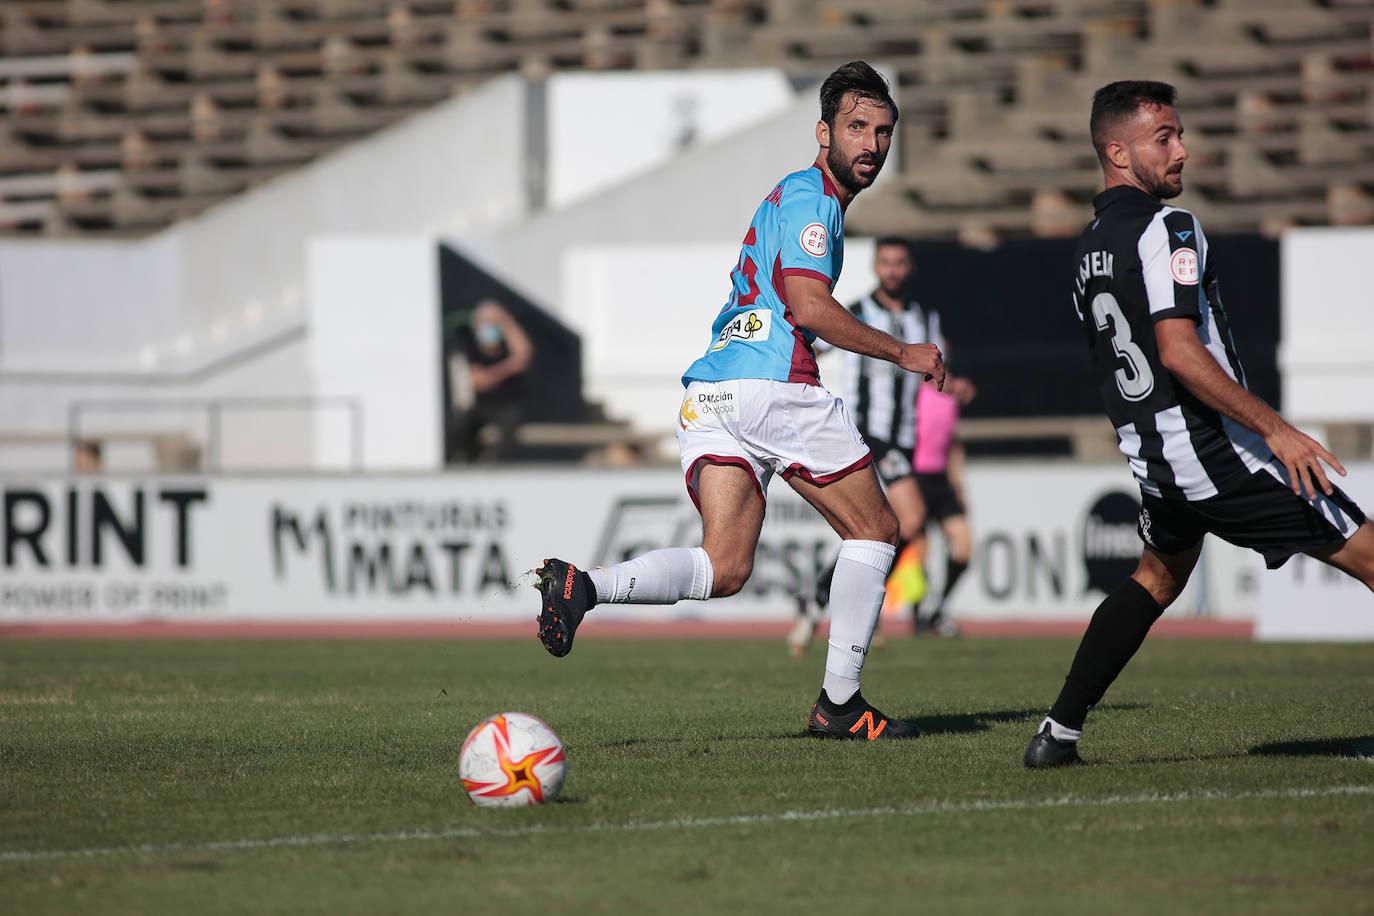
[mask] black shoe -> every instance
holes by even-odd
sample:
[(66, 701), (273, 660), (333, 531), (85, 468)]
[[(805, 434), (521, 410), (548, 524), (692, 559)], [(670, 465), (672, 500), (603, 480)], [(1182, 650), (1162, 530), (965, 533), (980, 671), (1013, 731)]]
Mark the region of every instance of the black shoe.
[(829, 738), (859, 740), (919, 738), (921, 734), (919, 727), (913, 722), (890, 719), (864, 700), (858, 691), (845, 704), (834, 704), (823, 689), (811, 712), (808, 722), (808, 733), (816, 739)]
[(538, 582), (537, 587), (541, 594), (541, 609), (538, 617), (540, 641), (549, 653), (557, 657), (564, 657), (570, 652), (575, 632), (586, 612), (595, 603), (587, 574), (569, 563), (556, 559), (546, 559), (543, 566), (537, 570)]
[(1023, 756), (1024, 765), (1028, 768), (1047, 768), (1068, 765), (1084, 764), (1077, 751), (1077, 742), (1061, 741), (1051, 736), (1051, 725), (1047, 722), (1039, 733), (1032, 738)]

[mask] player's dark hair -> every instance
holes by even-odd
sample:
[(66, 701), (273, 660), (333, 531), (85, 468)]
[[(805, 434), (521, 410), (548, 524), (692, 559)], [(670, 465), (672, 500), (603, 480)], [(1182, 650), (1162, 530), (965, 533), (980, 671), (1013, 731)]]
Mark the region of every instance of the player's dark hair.
[(1175, 87), (1163, 82), (1143, 80), (1115, 81), (1094, 92), (1090, 118), (1090, 130), (1093, 144), (1100, 160), (1105, 162), (1105, 152), (1108, 139), (1107, 134), (1110, 128), (1123, 120), (1133, 117), (1141, 106), (1174, 106), (1177, 95)]
[(910, 243), (905, 238), (893, 235), (879, 237), (875, 243), (875, 249), (887, 246), (901, 247), (910, 258), (913, 254)]
[(834, 70), (825, 80), (820, 89), (821, 119), (832, 128), (841, 103), (847, 93), (853, 93), (857, 100), (871, 100), (885, 105), (891, 112), (895, 123), (898, 117), (898, 108), (892, 96), (889, 82), (872, 67), (863, 61), (853, 61)]

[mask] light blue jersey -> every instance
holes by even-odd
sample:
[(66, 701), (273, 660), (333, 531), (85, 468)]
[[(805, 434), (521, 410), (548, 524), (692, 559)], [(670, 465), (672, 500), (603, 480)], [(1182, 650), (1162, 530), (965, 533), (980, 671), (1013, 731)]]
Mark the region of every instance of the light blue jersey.
[(820, 384), (812, 342), (816, 335), (797, 325), (787, 301), (784, 277), (805, 276), (821, 280), (832, 290), (840, 273), (843, 257), (843, 210), (833, 184), (818, 166), (787, 175), (758, 207), (744, 240), (739, 261), (732, 274), (731, 297), (712, 324), (712, 339), (705, 354), (689, 366), (682, 379), (684, 386), (693, 381), (722, 381), (747, 378)]

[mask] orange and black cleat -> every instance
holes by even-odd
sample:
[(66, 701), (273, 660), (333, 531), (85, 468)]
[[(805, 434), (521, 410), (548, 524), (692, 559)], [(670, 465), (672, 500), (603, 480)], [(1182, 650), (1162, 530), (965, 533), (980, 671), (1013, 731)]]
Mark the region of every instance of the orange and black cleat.
[(537, 571), (538, 581), (536, 585), (541, 595), (541, 609), (538, 617), (540, 641), (549, 653), (557, 657), (564, 657), (570, 652), (575, 632), (586, 612), (596, 602), (589, 576), (571, 564), (557, 559), (547, 559)]
[(823, 689), (811, 712), (808, 723), (808, 732), (812, 737), (820, 739), (829, 738), (853, 740), (863, 740), (919, 738), (922, 733), (914, 722), (890, 719), (864, 700), (858, 691), (845, 704), (834, 704)]

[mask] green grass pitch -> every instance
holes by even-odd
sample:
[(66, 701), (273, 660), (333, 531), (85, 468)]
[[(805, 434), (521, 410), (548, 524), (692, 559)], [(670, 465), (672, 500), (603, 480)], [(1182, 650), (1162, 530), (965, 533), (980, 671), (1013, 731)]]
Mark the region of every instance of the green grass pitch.
[[(1090, 720), (1082, 748), (1090, 767), (1029, 773), (1019, 756), (1058, 687), (1074, 647), (1073, 640), (893, 640), (869, 657), (864, 694), (891, 715), (916, 718), (928, 734), (916, 742), (817, 742), (804, 737), (805, 719), (820, 684), (822, 653), (794, 661), (778, 640), (601, 641), (589, 630), (566, 660), (549, 658), (535, 641), (0, 642), (0, 899), (5, 913), (965, 913), (1374, 913), (1374, 644), (1301, 645), (1150, 640)], [(519, 810), (475, 809), (461, 793), (455, 757), (468, 730), (488, 714), (525, 710), (550, 722), (566, 743), (570, 776), (558, 804)]]

